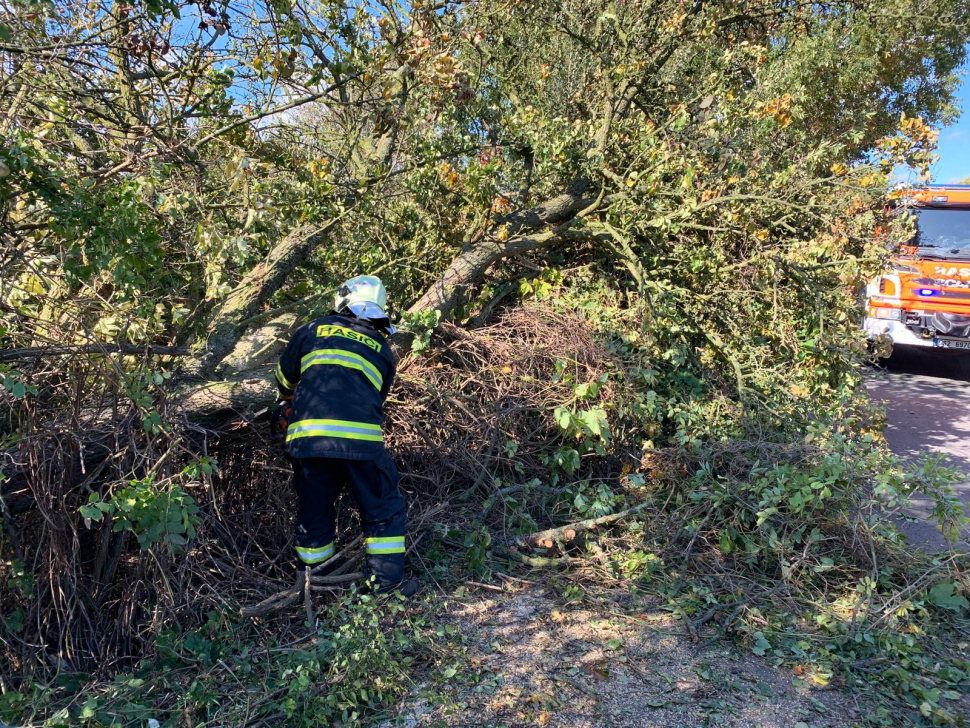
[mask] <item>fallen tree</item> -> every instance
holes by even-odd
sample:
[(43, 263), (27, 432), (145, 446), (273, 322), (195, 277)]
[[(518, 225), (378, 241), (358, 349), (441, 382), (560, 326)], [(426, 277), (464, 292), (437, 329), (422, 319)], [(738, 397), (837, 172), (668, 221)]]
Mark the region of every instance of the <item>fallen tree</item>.
[[(284, 592), (292, 506), (288, 467), (257, 416), (276, 401), (271, 370), (293, 326), (327, 312), (335, 284), (362, 271), (381, 275), (404, 319), (394, 345), (403, 366), (387, 409), (387, 441), (401, 468), (414, 522), (441, 513), (411, 557), (418, 565), (431, 548), (480, 580), (499, 565), (558, 566), (624, 588), (662, 578), (671, 600), (695, 590), (714, 602), (695, 623), (749, 640), (746, 610), (756, 604), (797, 612), (822, 594), (864, 594), (849, 612), (824, 611), (837, 639), (855, 640), (870, 608), (883, 645), (913, 625), (892, 617), (901, 595), (921, 594), (946, 578), (943, 567), (912, 578), (913, 561), (866, 512), (874, 479), (889, 500), (917, 486), (941, 495), (941, 475), (906, 476), (863, 438), (878, 428), (856, 388), (865, 348), (856, 327), (855, 292), (908, 233), (905, 220), (885, 217), (885, 192), (897, 164), (930, 162), (937, 124), (946, 119), (968, 34), (968, 7), (954, 0), (787, 5), (774, 3), (543, 2), (416, 3), (391, 9), (345, 4), (319, 14), (300, 5), (249, 8), (173, 3), (97, 10), (72, 2), (5, 12), (0, 47), (0, 197), (0, 317), (2, 570), (0, 648), (23, 684), (51, 669), (128, 669), (143, 655), (160, 654), (171, 635), (268, 599), (277, 617), (334, 585), (318, 579)], [(944, 496), (940, 512), (951, 528), (960, 521)], [(342, 580), (357, 573), (348, 541)], [(952, 576), (949, 595), (958, 607), (962, 581)], [(344, 510), (340, 533), (354, 532), (354, 516)], [(178, 9), (200, 26), (173, 21)]]

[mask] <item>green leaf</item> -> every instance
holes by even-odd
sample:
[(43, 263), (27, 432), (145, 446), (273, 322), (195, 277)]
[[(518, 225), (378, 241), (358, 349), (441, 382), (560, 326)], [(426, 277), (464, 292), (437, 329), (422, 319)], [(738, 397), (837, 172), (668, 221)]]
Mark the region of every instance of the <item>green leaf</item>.
[(970, 609), (970, 604), (967, 599), (958, 593), (956, 586), (951, 582), (940, 582), (931, 589), (928, 595), (928, 599), (934, 606), (956, 612), (960, 612), (965, 610)]
[(816, 573), (820, 573), (831, 569), (835, 567), (834, 559), (827, 557), (821, 557), (819, 564), (814, 566), (813, 569)]
[(559, 427), (564, 431), (568, 431), (572, 427), (573, 415), (568, 409), (562, 407), (558, 407), (554, 412), (555, 419)]
[(772, 648), (771, 644), (765, 637), (761, 631), (754, 633), (755, 641), (751, 648), (756, 655), (763, 656)]
[(92, 697), (83, 706), (79, 714), (79, 718), (83, 720), (88, 720), (95, 717), (98, 705), (98, 701)]
[(103, 512), (95, 506), (85, 505), (79, 509), (82, 516), (93, 521), (100, 522), (103, 517)]
[(15, 610), (7, 615), (3, 619), (4, 623), (7, 628), (14, 633), (18, 633), (24, 629), (24, 616), (23, 612), (19, 610)]
[(563, 448), (557, 455), (556, 459), (558, 463), (567, 474), (571, 474), (577, 470), (580, 466), (581, 462), (579, 452), (572, 448)]
[(581, 413), (578, 418), (592, 435), (599, 437), (605, 441), (608, 441), (610, 437), (610, 430), (607, 418), (606, 413), (603, 409), (598, 408)]

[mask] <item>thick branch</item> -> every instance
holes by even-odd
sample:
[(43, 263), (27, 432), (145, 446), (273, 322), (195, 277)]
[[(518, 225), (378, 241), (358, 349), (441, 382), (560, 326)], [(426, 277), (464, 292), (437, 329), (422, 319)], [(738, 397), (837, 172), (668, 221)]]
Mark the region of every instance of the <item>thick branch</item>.
[(653, 506), (653, 502), (649, 501), (618, 513), (571, 523), (562, 526), (515, 537), (509, 539), (505, 542), (511, 546), (528, 547), (535, 546), (546, 547), (546, 542), (557, 542), (568, 536), (567, 540), (575, 539), (579, 532), (605, 526), (612, 525), (618, 522), (632, 517)]
[(0, 351), (0, 362), (28, 359), (40, 356), (44, 357), (77, 354), (107, 354), (111, 353), (132, 354), (151, 354), (171, 356), (185, 355), (189, 352), (188, 348), (180, 347), (116, 344), (92, 344), (90, 345), (35, 347), (30, 347)]
[(249, 272), (217, 308), (207, 329), (205, 347), (199, 358), (186, 366), (186, 373), (201, 378), (211, 376), (219, 362), (230, 353), (245, 331), (245, 322), (257, 313), (262, 304), (283, 285), (287, 276), (319, 245), (326, 239), (336, 223), (335, 219), (318, 228), (299, 227), (291, 233), (267, 255), (266, 259)]
[[(534, 208), (513, 213), (504, 218), (480, 241), (457, 256), (445, 272), (419, 300), (411, 307), (410, 311), (439, 310), (446, 317), (454, 311), (467, 287), (481, 282), (487, 269), (496, 262), (509, 256), (534, 250), (550, 243), (557, 238), (557, 233), (551, 230), (528, 234), (547, 225), (560, 225), (567, 222), (595, 201), (586, 196), (592, 186), (590, 180), (580, 179), (572, 183), (567, 192)], [(501, 229), (509, 235), (505, 241), (500, 241), (496, 236)]]
[(255, 330), (251, 330), (237, 342), (234, 349), (218, 366), (217, 373), (223, 376), (242, 379), (249, 371), (274, 364), (285, 346), (298, 322), (297, 313), (283, 313)]
[(273, 404), (277, 395), (272, 376), (273, 367), (267, 367), (246, 372), (246, 378), (231, 379), (224, 381), (213, 381), (187, 386), (174, 392), (171, 400), (191, 422), (206, 425), (214, 425), (233, 416), (251, 417), (260, 410)]

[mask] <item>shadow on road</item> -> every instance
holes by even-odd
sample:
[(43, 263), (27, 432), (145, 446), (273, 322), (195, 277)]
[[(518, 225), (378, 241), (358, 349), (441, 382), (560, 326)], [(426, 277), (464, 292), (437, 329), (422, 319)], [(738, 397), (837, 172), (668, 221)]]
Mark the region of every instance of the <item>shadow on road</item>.
[(894, 452), (904, 457), (914, 459), (929, 452), (944, 453), (950, 455), (950, 464), (970, 473), (970, 356), (965, 361), (955, 357), (941, 357), (906, 353), (906, 355), (895, 354), (870, 381), (869, 388), (874, 400), (882, 400), (887, 409), (888, 422), (887, 439)]
[[(897, 349), (893, 356), (871, 371), (867, 386), (874, 401), (882, 402), (886, 409), (887, 421), (886, 439), (894, 453), (914, 462), (926, 454), (937, 453), (948, 455), (948, 464), (970, 474), (970, 355), (956, 355), (915, 350)], [(901, 530), (919, 547), (932, 549), (944, 546), (943, 538), (931, 523), (901, 524)], [(932, 505), (926, 498), (913, 497), (912, 517), (926, 518)], [(965, 502), (970, 500), (970, 482), (955, 486), (960, 499)]]
[(896, 348), (891, 358), (880, 360), (879, 369), (898, 374), (920, 375), (934, 378), (951, 380), (957, 382), (970, 382), (970, 353), (938, 352), (913, 348)]

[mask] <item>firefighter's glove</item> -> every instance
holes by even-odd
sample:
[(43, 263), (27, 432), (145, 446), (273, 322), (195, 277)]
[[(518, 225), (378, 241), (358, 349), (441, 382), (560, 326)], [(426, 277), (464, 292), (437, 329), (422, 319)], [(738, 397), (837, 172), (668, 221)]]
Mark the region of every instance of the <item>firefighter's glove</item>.
[(292, 412), (292, 399), (285, 399), (278, 403), (272, 416), (271, 423), (273, 435), (281, 439), (285, 439), (290, 417)]

